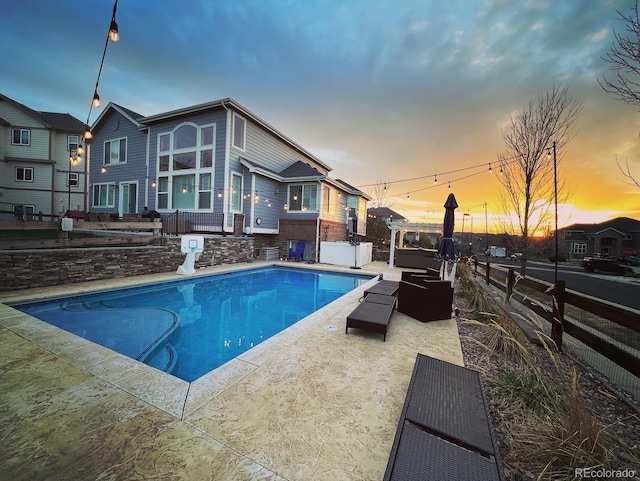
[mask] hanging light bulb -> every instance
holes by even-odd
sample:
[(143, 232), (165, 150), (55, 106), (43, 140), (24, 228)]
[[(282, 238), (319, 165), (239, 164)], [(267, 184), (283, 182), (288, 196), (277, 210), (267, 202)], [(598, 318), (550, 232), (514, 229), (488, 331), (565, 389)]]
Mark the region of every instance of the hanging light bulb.
[(434, 184), (437, 184), (438, 182), (437, 178), (437, 174), (435, 175), (434, 176)]
[(383, 188), (384, 192), (388, 191), (387, 190), (387, 184), (385, 181)]
[(106, 168), (103, 166), (101, 169), (101, 173), (103, 173), (103, 174), (107, 172)]
[(78, 144), (77, 149), (77, 155), (79, 156), (83, 154), (83, 148), (81, 144)]
[(83, 137), (85, 140), (89, 140), (92, 139), (93, 136), (89, 128), (87, 127), (84, 133)]
[(119, 41), (119, 31), (118, 26), (116, 22), (112, 20), (110, 26), (109, 35), (109, 39), (114, 42), (114, 43)]
[(491, 165), (491, 163), (489, 163), (489, 173), (493, 173)]
[(410, 193), (408, 191), (407, 195), (407, 199), (411, 198), (410, 197)]
[(451, 185), (449, 181), (448, 186), (448, 190), (451, 190)]
[(500, 172), (499, 170), (500, 175), (503, 175), (503, 168), (501, 164), (500, 168)]
[(156, 188), (156, 180), (154, 179), (151, 183), (151, 187), (154, 188)]
[(100, 107), (101, 104), (99, 95), (98, 95), (97, 91), (95, 91), (93, 97), (92, 103), (94, 107)]

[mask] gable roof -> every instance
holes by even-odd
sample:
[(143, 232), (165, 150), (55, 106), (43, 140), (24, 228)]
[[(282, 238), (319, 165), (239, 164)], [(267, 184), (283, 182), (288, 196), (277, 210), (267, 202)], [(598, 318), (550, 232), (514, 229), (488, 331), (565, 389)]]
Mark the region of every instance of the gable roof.
[(381, 217), (385, 219), (391, 218), (394, 220), (399, 220), (403, 221), (407, 219), (398, 213), (387, 207), (379, 207), (375, 208), (369, 208), (367, 211), (368, 214), (378, 217)]
[(578, 223), (559, 229), (561, 231), (565, 231), (580, 232), (586, 234), (596, 234), (608, 229), (612, 229), (624, 234), (635, 232), (640, 232), (640, 220), (633, 219), (628, 217), (620, 217), (612, 219), (599, 223), (590, 224), (582, 223)]
[(303, 162), (298, 160), (293, 164), (281, 171), (280, 175), (285, 178), (315, 177), (324, 177), (318, 170)]
[(134, 125), (141, 129), (146, 126), (140, 122), (139, 119), (143, 118), (143, 115), (124, 107), (110, 101), (93, 123), (91, 127), (91, 132), (107, 117), (107, 113), (113, 110), (118, 112), (130, 121)]
[(279, 181), (281, 182), (304, 181), (315, 181), (327, 178), (316, 169), (300, 161), (297, 161), (293, 164), (279, 172), (257, 164), (242, 157), (240, 157), (241, 164), (247, 168), (250, 172), (254, 172)]
[(46, 128), (57, 131), (64, 132), (76, 133), (83, 134), (87, 125), (82, 122), (68, 113), (42, 112), (32, 109), (0, 93), (0, 100), (8, 102), (17, 109), (43, 123)]

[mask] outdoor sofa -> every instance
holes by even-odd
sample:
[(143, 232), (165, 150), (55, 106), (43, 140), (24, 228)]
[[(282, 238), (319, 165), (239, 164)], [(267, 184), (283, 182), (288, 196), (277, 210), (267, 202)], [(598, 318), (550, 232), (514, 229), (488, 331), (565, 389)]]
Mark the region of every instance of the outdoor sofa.
[(398, 303), (397, 307), (398, 311), (423, 322), (447, 319), (450, 319), (453, 307), (453, 288), (449, 280), (441, 281), (438, 277), (428, 274), (406, 273), (402, 272), (402, 279), (399, 284), (398, 293)]

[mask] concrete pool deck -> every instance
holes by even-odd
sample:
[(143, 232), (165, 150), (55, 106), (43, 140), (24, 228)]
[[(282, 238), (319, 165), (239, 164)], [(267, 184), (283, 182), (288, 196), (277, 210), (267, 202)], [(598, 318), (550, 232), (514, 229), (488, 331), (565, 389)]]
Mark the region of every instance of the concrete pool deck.
[[(345, 336), (346, 319), (371, 281), (196, 381), (188, 383), (30, 317), (5, 304), (185, 278), (171, 273), (0, 293), (0, 479), (22, 480), (57, 479), (312, 480), (382, 480), (417, 352), (460, 365), (464, 365), (455, 319), (422, 323), (395, 311), (384, 343), (381, 335), (353, 329)], [(263, 262), (199, 269), (196, 276), (273, 264), (384, 275), (384, 279), (399, 280), (402, 269), (390, 269), (381, 261), (366, 265), (360, 272), (334, 266)]]

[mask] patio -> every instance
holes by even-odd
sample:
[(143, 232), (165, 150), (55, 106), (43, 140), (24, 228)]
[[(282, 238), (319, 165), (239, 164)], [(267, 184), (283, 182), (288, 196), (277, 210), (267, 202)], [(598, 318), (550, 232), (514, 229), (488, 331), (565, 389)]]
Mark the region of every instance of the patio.
[[(344, 334), (346, 319), (371, 281), (211, 373), (190, 384), (36, 320), (0, 303), (0, 444), (1, 451), (0, 478), (16, 480), (61, 479), (176, 479), (265, 480), (375, 480), (383, 477), (417, 352), (462, 365), (463, 361), (455, 319), (422, 323), (395, 311), (384, 343), (380, 335), (354, 329)], [(31, 290), (0, 293), (0, 302), (14, 302), (179, 278), (170, 273)], [(358, 272), (384, 273), (384, 279), (399, 280), (401, 269), (390, 269), (382, 262), (373, 262)], [(264, 263), (257, 262), (240, 266), (220, 266), (197, 271), (198, 275), (239, 268), (253, 268)], [(303, 265), (310, 268), (346, 270), (324, 265)]]

